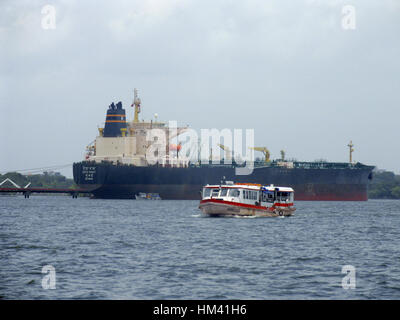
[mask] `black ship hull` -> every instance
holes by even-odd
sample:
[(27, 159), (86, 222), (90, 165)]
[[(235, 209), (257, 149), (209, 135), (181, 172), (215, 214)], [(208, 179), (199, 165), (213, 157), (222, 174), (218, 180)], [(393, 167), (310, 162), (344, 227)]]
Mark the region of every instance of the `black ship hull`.
[(296, 168), (289, 168), (274, 166), (256, 166), (250, 175), (235, 175), (235, 167), (226, 165), (213, 165), (191, 166), (183, 168), (155, 166), (141, 167), (129, 165), (117, 165), (109, 163), (84, 162), (73, 164), (73, 171), (75, 183), (81, 188), (91, 191), (95, 198), (126, 199), (134, 199), (139, 192), (154, 193), (159, 193), (162, 199), (175, 199), (200, 200), (200, 189), (207, 184), (218, 184), (223, 180), (238, 182), (259, 183), (265, 185), (271, 184), (290, 187), (294, 188), (296, 200), (325, 201), (331, 200), (340, 201), (368, 201), (367, 191), (368, 185), (368, 179), (371, 179), (371, 172), (374, 167), (362, 165), (339, 168), (314, 168), (310, 167)]

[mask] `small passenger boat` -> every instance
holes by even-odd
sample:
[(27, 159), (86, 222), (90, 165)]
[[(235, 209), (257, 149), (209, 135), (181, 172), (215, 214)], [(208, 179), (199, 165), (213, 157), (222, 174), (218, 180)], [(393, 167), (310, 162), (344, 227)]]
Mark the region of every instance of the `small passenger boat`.
[(158, 193), (145, 193), (141, 192), (137, 195), (135, 195), (136, 200), (161, 200), (161, 198)]
[(272, 185), (268, 186), (262, 186), (261, 184), (243, 183), (235, 183), (227, 181), (225, 184), (217, 185), (207, 185), (203, 187), (202, 196), (202, 200), (200, 201), (199, 208), (204, 214), (213, 216), (289, 216), (293, 214), (296, 209), (294, 206), (294, 192), (293, 188), (276, 186)]

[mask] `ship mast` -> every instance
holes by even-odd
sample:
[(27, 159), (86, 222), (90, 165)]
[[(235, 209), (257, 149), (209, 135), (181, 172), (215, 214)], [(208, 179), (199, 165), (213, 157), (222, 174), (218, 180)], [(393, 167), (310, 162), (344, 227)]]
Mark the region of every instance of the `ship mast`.
[(349, 147), (349, 160), (351, 164), (352, 162), (352, 154), (354, 151), (353, 147), (354, 145), (351, 140), (350, 142), (347, 146)]
[(131, 103), (131, 107), (135, 106), (134, 113), (134, 118), (133, 122), (136, 123), (140, 122), (139, 121), (138, 115), (140, 112), (140, 108), (141, 100), (138, 96), (136, 87), (134, 90), (134, 100), (132, 104)]

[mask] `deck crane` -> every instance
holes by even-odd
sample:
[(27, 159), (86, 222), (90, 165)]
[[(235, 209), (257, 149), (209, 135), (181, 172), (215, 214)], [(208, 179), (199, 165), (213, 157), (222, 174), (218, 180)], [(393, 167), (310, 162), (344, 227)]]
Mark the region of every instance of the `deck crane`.
[(226, 146), (221, 144), (218, 144), (218, 145), (221, 149), (225, 151), (225, 155), (227, 160), (232, 160), (232, 153), (229, 147)]
[(263, 161), (267, 162), (270, 162), (270, 154), (269, 150), (265, 147), (253, 147), (249, 149), (253, 149), (253, 150), (262, 152), (264, 154), (265, 160)]

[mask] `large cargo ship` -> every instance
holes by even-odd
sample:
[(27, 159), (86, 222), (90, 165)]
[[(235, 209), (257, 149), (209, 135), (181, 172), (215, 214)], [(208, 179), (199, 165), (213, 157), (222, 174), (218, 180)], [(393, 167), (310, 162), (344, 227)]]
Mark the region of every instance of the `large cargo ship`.
[[(165, 123), (156, 121), (139, 121), (141, 102), (135, 89), (133, 121), (126, 121), (126, 114), (121, 102), (109, 105), (104, 128), (99, 128), (99, 134), (94, 142), (88, 146), (85, 161), (74, 163), (73, 168), (74, 181), (79, 187), (91, 191), (95, 198), (134, 199), (139, 192), (150, 193), (158, 193), (162, 199), (186, 199), (201, 200), (200, 192), (203, 185), (210, 184), (219, 184), (224, 180), (245, 183), (257, 183), (265, 185), (283, 185), (293, 188), (296, 193), (296, 200), (306, 200), (367, 201), (368, 180), (372, 178), (372, 171), (375, 167), (352, 162), (353, 144), (349, 143), (350, 153), (349, 163), (285, 161), (283, 153), (279, 160), (270, 161), (268, 149), (264, 148), (252, 148), (264, 153), (265, 159), (252, 162), (252, 172), (246, 175), (237, 175), (237, 169), (250, 164), (235, 162), (235, 157), (217, 162), (209, 160), (205, 161), (194, 161), (180, 154), (180, 145), (170, 143), (170, 139), (175, 138), (186, 131), (188, 127), (170, 129)], [(149, 131), (163, 132), (164, 144), (156, 137), (149, 135)], [(149, 150), (157, 157), (157, 161), (150, 161)], [(161, 145), (165, 145), (165, 152), (159, 152)]]

